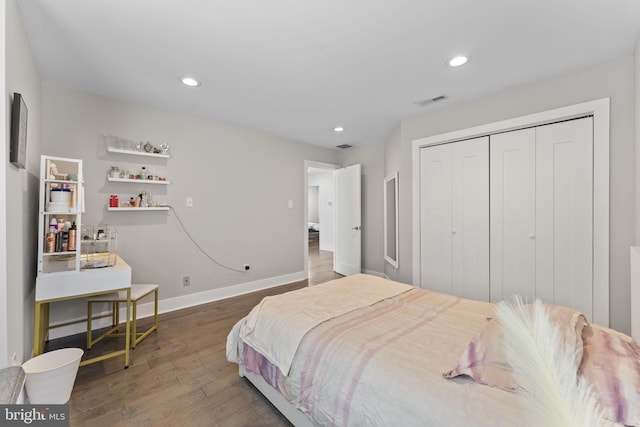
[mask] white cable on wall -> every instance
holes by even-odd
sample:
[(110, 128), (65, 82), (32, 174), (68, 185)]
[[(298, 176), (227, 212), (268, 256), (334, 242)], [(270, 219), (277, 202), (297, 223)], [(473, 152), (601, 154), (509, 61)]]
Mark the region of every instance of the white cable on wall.
[(177, 213), (171, 205), (167, 205), (173, 213), (176, 218), (182, 229), (195, 246), (197, 247), (199, 251), (215, 264), (225, 269), (236, 272), (243, 273), (246, 271), (230, 267), (219, 262), (209, 255), (196, 241), (191, 235), (188, 231), (179, 217)]

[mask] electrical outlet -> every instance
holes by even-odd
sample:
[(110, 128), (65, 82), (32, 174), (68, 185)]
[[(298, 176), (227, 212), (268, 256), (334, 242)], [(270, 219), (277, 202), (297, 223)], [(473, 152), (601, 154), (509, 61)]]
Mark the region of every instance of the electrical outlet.
[(184, 276), (183, 279), (183, 286), (185, 287), (190, 286), (190, 276)]
[(244, 264), (244, 269), (245, 271), (249, 271), (250, 269), (250, 265), (248, 264)]

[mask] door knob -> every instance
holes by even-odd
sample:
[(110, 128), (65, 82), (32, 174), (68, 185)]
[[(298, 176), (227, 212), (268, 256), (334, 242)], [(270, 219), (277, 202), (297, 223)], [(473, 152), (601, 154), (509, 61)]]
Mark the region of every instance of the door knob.
[(361, 230), (361, 226), (356, 226), (351, 229), (355, 230)]

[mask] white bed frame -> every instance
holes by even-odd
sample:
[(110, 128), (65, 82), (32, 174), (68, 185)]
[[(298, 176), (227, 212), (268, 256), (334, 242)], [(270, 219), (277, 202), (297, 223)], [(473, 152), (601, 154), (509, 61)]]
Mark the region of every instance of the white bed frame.
[(239, 373), (241, 377), (244, 377), (256, 387), (263, 395), (270, 402), (296, 427), (315, 427), (309, 419), (304, 413), (296, 408), (288, 401), (276, 390), (263, 379), (260, 375), (249, 372), (246, 371), (243, 364), (239, 364)]

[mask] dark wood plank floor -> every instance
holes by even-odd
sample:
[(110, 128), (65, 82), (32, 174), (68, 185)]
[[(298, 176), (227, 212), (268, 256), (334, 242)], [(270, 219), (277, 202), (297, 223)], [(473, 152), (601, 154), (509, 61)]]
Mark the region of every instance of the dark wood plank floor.
[[(148, 337), (131, 352), (131, 366), (127, 369), (123, 369), (123, 358), (119, 357), (80, 367), (70, 401), (70, 422), (72, 426), (106, 425), (113, 426), (209, 426), (213, 427), (254, 426), (288, 426), (292, 425), (247, 381), (239, 377), (237, 365), (227, 362), (225, 353), (226, 337), (234, 324), (265, 296), (277, 294), (307, 286), (307, 280), (288, 285), (160, 315), (159, 329)], [(341, 276), (332, 271), (332, 253), (318, 250), (310, 251), (310, 282), (319, 283)], [(46, 350), (67, 347), (85, 347), (85, 334), (50, 341)], [(102, 352), (123, 347), (122, 339), (108, 339), (87, 352), (89, 358)], [(138, 327), (143, 328), (151, 323), (151, 319), (143, 319)], [(331, 267), (326, 267), (330, 256)]]

